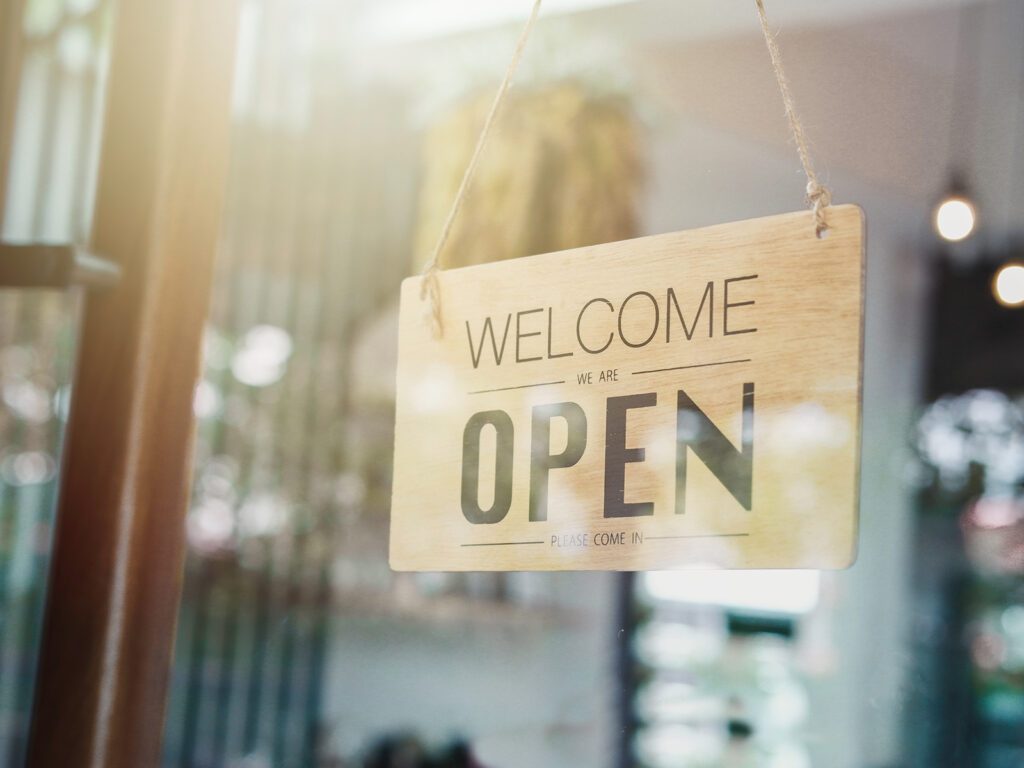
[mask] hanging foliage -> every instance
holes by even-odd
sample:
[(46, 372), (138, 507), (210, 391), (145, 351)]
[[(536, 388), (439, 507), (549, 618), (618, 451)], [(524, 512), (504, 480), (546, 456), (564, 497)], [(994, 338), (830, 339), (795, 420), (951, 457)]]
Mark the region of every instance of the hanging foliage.
[[(442, 258), (446, 267), (464, 266), (630, 238), (637, 235), (637, 206), (642, 173), (639, 126), (625, 98), (591, 94), (582, 83), (571, 81), (525, 90), (509, 91), (464, 204), (456, 219)], [(431, 251), (458, 188), (493, 95), (485, 92), (440, 120), (427, 134), (416, 243), (417, 267), (422, 265)]]

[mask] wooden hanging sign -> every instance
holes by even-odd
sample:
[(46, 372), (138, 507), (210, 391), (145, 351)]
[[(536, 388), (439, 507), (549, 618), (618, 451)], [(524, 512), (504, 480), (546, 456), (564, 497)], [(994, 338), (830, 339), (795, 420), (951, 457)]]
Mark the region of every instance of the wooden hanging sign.
[(864, 218), (858, 206), (829, 207), (827, 237), (817, 238), (811, 214), (807, 211), (441, 272), (440, 281), (445, 333), (437, 338), (425, 320), (420, 278), (408, 278), (402, 285), (390, 561), (395, 570), (630, 570), (690, 567), (753, 568), (844, 568), (856, 555), (864, 272)]

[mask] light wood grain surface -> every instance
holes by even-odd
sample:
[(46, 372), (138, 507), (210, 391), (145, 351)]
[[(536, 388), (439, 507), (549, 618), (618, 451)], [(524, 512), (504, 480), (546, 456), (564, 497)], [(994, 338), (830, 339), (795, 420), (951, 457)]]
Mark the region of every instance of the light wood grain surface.
[(402, 287), (390, 562), (395, 570), (522, 570), (720, 568), (842, 568), (851, 564), (856, 555), (864, 273), (864, 218), (858, 206), (830, 207), (828, 236), (819, 240), (807, 211), (442, 272), (444, 335), (436, 339), (424, 319), (419, 277), (406, 280)]

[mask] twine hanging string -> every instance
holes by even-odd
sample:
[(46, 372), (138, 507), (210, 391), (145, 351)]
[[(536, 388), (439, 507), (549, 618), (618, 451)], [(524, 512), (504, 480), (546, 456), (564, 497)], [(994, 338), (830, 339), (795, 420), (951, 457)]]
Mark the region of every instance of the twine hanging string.
[(814, 215), (816, 234), (821, 238), (828, 229), (824, 209), (829, 205), (831, 197), (830, 191), (820, 182), (814, 170), (806, 143), (803, 127), (797, 115), (787, 79), (782, 68), (781, 58), (775, 38), (769, 27), (764, 6), (763, 0), (755, 0), (765, 41), (770, 55), (775, 75), (780, 89), (786, 112), (797, 146), (802, 166), (807, 178), (806, 200)]
[[(535, 0), (532, 10), (486, 118), (466, 169), (437, 241), (422, 272), (421, 299), (429, 299), (431, 325), (435, 337), (443, 337), (443, 321), (439, 273), (442, 269), (440, 258), (455, 219), (463, 203), (493, 125), (540, 9), (541, 0)], [(775, 38), (769, 27), (764, 7), (763, 0), (755, 0), (762, 29), (784, 104), (787, 117), (796, 142), (802, 166), (807, 178), (806, 200), (814, 215), (816, 233), (820, 238), (828, 229), (825, 211), (830, 202), (830, 192), (819, 180), (812, 165), (806, 143), (803, 127), (796, 113), (792, 96), (782, 67), (781, 58)]]
[(453, 222), (466, 196), (467, 190), (475, 173), (480, 157), (523, 51), (531, 30), (540, 10), (541, 0), (535, 0), (532, 10), (516, 47), (505, 75), (487, 115), (469, 162), (439, 236), (429, 259), (422, 272), (421, 299), (429, 298), (432, 326), (435, 337), (443, 336), (442, 308), (438, 274), (441, 270), (440, 255), (449, 237)]

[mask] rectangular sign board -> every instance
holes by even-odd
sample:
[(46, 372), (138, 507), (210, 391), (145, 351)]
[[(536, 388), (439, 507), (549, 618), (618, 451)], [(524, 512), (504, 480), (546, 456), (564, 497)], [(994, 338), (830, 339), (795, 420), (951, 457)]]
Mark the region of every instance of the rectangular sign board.
[(440, 277), (444, 334), (432, 333), (419, 277), (404, 280), (401, 297), (390, 561), (395, 570), (633, 570), (693, 567), (736, 568), (844, 568), (856, 556), (864, 282), (864, 218), (857, 205), (829, 207), (827, 236), (818, 238), (808, 211), (441, 272)]

